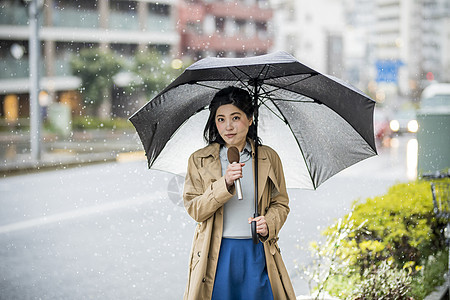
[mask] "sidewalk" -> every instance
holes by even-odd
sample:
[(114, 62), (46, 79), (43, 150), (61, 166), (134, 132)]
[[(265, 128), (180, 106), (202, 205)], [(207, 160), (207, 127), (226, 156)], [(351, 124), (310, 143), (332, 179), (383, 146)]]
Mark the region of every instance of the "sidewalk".
[(142, 145), (136, 132), (130, 129), (126, 130), (104, 130), (77, 131), (72, 133), (70, 137), (66, 138), (61, 138), (54, 134), (46, 133), (42, 134), (41, 159), (38, 161), (32, 161), (30, 150), (30, 137), (28, 132), (20, 132), (10, 133), (0, 132), (0, 176), (12, 175), (17, 173), (37, 171), (45, 169), (59, 169), (91, 163), (101, 163), (120, 160), (145, 160), (145, 156)]

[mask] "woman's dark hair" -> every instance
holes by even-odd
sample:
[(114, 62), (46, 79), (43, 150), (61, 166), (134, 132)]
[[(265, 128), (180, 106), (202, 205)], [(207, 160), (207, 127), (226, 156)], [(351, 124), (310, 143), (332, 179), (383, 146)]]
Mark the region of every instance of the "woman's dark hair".
[[(209, 106), (210, 114), (204, 130), (204, 137), (205, 141), (209, 144), (216, 142), (222, 145), (225, 143), (218, 131), (215, 123), (215, 119), (217, 110), (220, 106), (228, 104), (232, 104), (237, 107), (245, 113), (248, 119), (253, 119), (253, 114), (254, 110), (251, 97), (248, 91), (237, 87), (229, 86), (217, 92), (213, 98)], [(254, 129), (254, 123), (252, 123), (247, 134), (247, 138), (254, 139), (255, 130)]]

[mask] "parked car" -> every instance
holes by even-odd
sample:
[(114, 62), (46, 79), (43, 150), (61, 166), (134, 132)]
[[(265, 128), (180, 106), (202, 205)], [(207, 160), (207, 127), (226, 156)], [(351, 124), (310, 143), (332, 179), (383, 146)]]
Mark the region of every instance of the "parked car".
[(375, 109), (374, 114), (374, 125), (375, 137), (378, 142), (379, 142), (383, 145), (391, 138), (392, 132), (389, 125), (390, 125), (389, 120), (390, 120), (388, 112), (382, 109)]
[(418, 123), (416, 117), (416, 110), (412, 109), (407, 109), (409, 110), (401, 110), (395, 113), (391, 121), (390, 122), (390, 128), (392, 132), (400, 134), (407, 133), (416, 133), (418, 130)]

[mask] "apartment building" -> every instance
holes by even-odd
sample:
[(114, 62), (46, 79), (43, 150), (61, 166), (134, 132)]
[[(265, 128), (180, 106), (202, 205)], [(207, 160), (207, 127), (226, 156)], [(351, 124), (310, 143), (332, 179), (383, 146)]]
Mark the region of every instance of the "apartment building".
[(344, 26), (344, 8), (342, 0), (319, 0), (315, 1), (299, 0), (272, 0), (273, 6), (276, 13), (274, 17), (274, 25), (276, 34), (274, 48), (276, 50), (283, 50), (292, 54), (301, 62), (321, 72), (327, 73), (339, 77), (343, 77), (345, 68), (344, 63), (344, 42), (343, 38)]
[(179, 5), (179, 12), (178, 30), (180, 37), (179, 52), (180, 56), (186, 56), (198, 59), (208, 56), (231, 57), (241, 57), (258, 55), (268, 53), (273, 44), (273, 35), (271, 22), (273, 13), (268, 0), (242, 0), (238, 1), (222, 0), (180, 0)]
[[(108, 48), (119, 53), (125, 58), (133, 56), (138, 50), (157, 49), (163, 54), (169, 55), (178, 48), (179, 36), (175, 27), (177, 15), (176, 5), (177, 0), (139, 0), (135, 1), (121, 0), (46, 0), (42, 1), (40, 32), (42, 60), (40, 61), (41, 87), (41, 105), (61, 101), (69, 103), (79, 101), (80, 95), (76, 92), (81, 84), (80, 79), (71, 75), (70, 59), (82, 49), (88, 47), (97, 47)], [(9, 116), (13, 118), (26, 118), (29, 114), (29, 102), (28, 98), (29, 80), (28, 42), (29, 36), (28, 15), (26, 1), (5, 0), (0, 3), (0, 120), (8, 118), (8, 110), (13, 110), (17, 116)]]
[(274, 17), (275, 37), (274, 49), (289, 51), (301, 61), (320, 71), (341, 77), (365, 91), (378, 92), (379, 102), (389, 98), (395, 100), (397, 96), (417, 101), (422, 89), (433, 81), (450, 82), (450, 0), (420, 0), (416, 1), (404, 0), (341, 0), (337, 1), (319, 0), (314, 2), (299, 0), (271, 0), (276, 13)]
[(376, 47), (376, 54), (377, 60), (382, 63), (378, 66), (379, 72), (382, 66), (388, 69), (395, 68), (398, 72), (395, 81), (399, 94), (408, 96), (414, 100), (418, 100), (422, 90), (432, 81), (444, 82), (449, 79), (449, 71), (444, 66), (448, 63), (450, 55), (448, 51), (449, 33), (450, 30), (448, 26), (450, 18), (450, 0), (422, 0), (418, 1), (398, 0), (376, 0), (376, 34), (377, 38)]
[(420, 9), (422, 21), (421, 28), (422, 33), (420, 41), (422, 46), (422, 50), (421, 69), (424, 76), (422, 79), (432, 80), (436, 80), (440, 82), (450, 82), (450, 0), (422, 0)]

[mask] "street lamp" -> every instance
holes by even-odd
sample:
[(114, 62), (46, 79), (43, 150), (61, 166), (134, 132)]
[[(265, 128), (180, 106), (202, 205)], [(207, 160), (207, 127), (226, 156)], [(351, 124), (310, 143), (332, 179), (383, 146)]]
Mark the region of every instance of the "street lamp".
[(34, 161), (39, 161), (41, 158), (41, 115), (39, 105), (40, 79), (39, 72), (40, 48), (39, 25), (39, 19), (42, 7), (43, 7), (43, 0), (24, 0), (28, 7), (30, 35), (29, 36), (29, 69), (30, 87), (29, 91), (30, 107), (30, 134), (31, 156)]

